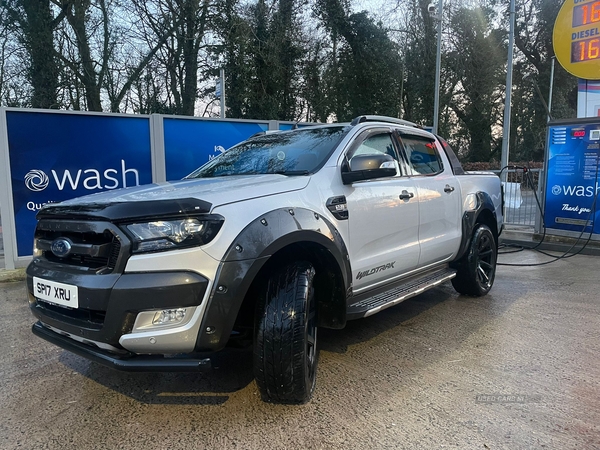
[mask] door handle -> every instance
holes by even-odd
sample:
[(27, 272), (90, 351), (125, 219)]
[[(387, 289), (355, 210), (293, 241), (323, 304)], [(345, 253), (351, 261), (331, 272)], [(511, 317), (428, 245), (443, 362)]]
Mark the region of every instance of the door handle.
[(453, 192), (455, 189), (455, 188), (447, 184), (444, 189), (444, 192), (449, 193)]
[(409, 200), (409, 199), (414, 197), (414, 193), (403, 190), (399, 197), (402, 200)]

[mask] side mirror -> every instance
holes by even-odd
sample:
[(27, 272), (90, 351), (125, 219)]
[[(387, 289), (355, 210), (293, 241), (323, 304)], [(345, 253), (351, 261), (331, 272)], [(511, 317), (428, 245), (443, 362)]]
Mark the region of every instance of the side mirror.
[(395, 176), (397, 173), (394, 159), (390, 155), (384, 154), (372, 154), (370, 155), (358, 155), (352, 158), (349, 171), (342, 172), (342, 180), (344, 184), (352, 184), (353, 182), (372, 179)]

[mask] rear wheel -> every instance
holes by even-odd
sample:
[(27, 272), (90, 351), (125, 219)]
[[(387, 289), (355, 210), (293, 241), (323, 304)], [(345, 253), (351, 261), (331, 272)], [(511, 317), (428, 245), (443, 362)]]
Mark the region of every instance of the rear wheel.
[(481, 224), (474, 230), (467, 253), (463, 256), (456, 267), (458, 269), (457, 276), (451, 280), (456, 291), (462, 294), (477, 296), (482, 296), (488, 293), (493, 284), (495, 276), (497, 256), (497, 250), (496, 239), (489, 227)]
[(304, 403), (310, 399), (314, 391), (316, 382), (316, 370), (318, 359), (316, 306), (313, 283), (315, 271), (309, 261), (294, 262), (271, 276), (258, 302), (254, 347), (254, 373), (261, 396), (264, 401), (293, 404)]

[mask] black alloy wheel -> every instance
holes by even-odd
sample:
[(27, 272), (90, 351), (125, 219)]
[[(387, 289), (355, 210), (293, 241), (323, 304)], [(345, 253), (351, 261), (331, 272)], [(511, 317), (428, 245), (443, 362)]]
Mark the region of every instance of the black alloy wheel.
[(494, 235), (488, 226), (480, 224), (475, 229), (472, 236), (468, 251), (455, 266), (458, 269), (456, 277), (452, 279), (452, 283), (456, 291), (463, 294), (475, 296), (482, 296), (487, 294), (490, 290), (493, 284), (495, 276), (497, 260), (497, 242)]

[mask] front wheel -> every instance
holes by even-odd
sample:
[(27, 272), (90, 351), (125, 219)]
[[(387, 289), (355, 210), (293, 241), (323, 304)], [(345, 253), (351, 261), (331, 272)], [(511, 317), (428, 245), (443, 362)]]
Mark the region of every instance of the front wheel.
[(496, 239), (490, 228), (485, 225), (480, 225), (474, 230), (469, 247), (468, 252), (461, 258), (456, 267), (458, 269), (457, 276), (452, 279), (453, 286), (457, 292), (468, 295), (477, 296), (482, 296), (487, 294), (491, 288), (495, 277), (497, 257), (497, 250)]
[(318, 358), (317, 341), (317, 321), (313, 282), (316, 271), (308, 261), (294, 262), (271, 275), (258, 303), (254, 347), (254, 375), (263, 400), (278, 403), (298, 404), (307, 402), (314, 392), (316, 381), (316, 370)]

